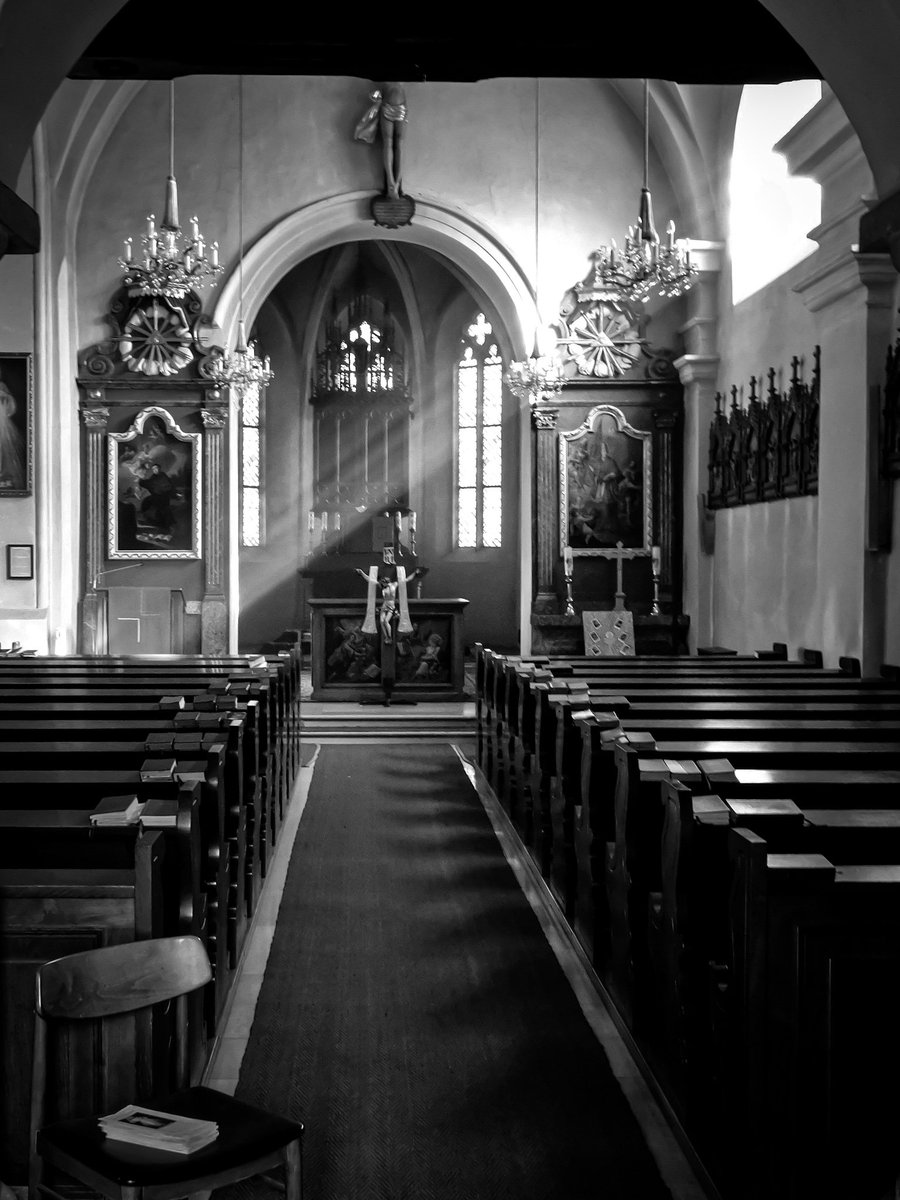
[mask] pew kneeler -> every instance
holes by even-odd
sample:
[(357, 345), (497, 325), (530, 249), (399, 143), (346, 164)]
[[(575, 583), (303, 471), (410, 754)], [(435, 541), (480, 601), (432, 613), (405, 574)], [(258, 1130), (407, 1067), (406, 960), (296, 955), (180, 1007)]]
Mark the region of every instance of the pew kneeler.
[[(286, 1200), (301, 1200), (302, 1180), (301, 1155), (303, 1124), (271, 1114), (207, 1087), (187, 1087), (187, 994), (208, 984), (212, 970), (201, 939), (187, 935), (134, 942), (75, 953), (42, 965), (36, 973), (35, 1044), (32, 1082), (29, 1200), (61, 1195), (44, 1178), (48, 1171), (62, 1172), (112, 1200), (173, 1200), (222, 1187), (283, 1165)], [(170, 1153), (105, 1138), (94, 1116), (46, 1124), (51, 1036), (62, 1024), (119, 1021), (123, 1014), (151, 1013), (154, 1006), (173, 1002), (174, 1092), (162, 1089), (138, 1051), (135, 1056), (135, 1092), (129, 1099), (162, 1111), (218, 1123), (218, 1138), (190, 1155)]]

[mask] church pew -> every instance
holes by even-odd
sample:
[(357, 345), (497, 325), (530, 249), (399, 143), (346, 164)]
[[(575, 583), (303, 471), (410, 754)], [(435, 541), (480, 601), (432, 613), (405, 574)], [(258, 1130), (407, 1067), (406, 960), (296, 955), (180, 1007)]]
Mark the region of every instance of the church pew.
[(189, 672), (211, 678), (227, 678), (241, 684), (266, 680), (266, 688), (271, 687), (274, 701), (273, 722), (278, 729), (283, 753), (294, 775), (299, 766), (300, 744), (300, 655), (297, 647), (294, 651), (265, 656), (266, 667), (252, 667), (255, 656), (214, 657), (171, 655), (124, 657), (103, 656), (99, 658), (72, 656), (63, 658), (39, 657), (0, 663), (0, 682), (41, 675), (46, 678), (86, 674), (115, 680), (122, 676), (148, 675), (161, 679), (176, 672), (186, 678)]
[(787, 741), (758, 742), (660, 742), (639, 749), (623, 740), (613, 744), (616, 778), (614, 807), (615, 839), (607, 848), (605, 877), (609, 910), (609, 959), (604, 975), (626, 1022), (637, 1028), (647, 1021), (646, 1002), (648, 993), (638, 982), (648, 971), (648, 911), (651, 894), (660, 891), (662, 818), (661, 787), (673, 773), (681, 774), (688, 786), (698, 787), (704, 780), (698, 765), (701, 759), (727, 756), (734, 766), (850, 769), (900, 769), (900, 742)]
[[(29, 771), (36, 762), (42, 770), (85, 769), (95, 765), (104, 769), (137, 769), (144, 760), (174, 755), (176, 761), (197, 760), (206, 762), (206, 778), (201, 786), (207, 794), (207, 801), (203, 808), (202, 849), (208, 879), (216, 878), (221, 864), (225, 874), (225, 883), (217, 887), (213, 897), (214, 911), (220, 914), (219, 933), (224, 934), (229, 966), (236, 966), (247, 928), (247, 904), (245, 894), (247, 874), (247, 822), (239, 767), (229, 770), (226, 745), (218, 731), (197, 740), (189, 750), (175, 750), (169, 746), (138, 740), (48, 740), (29, 742), (0, 742), (0, 773), (18, 772), (21, 782), (12, 795), (28, 794)], [(59, 794), (53, 798), (53, 806), (59, 808), (73, 807), (70, 796)]]
[[(85, 836), (70, 843), (74, 855), (64, 864), (47, 867), (25, 859), (27, 866), (0, 866), (0, 981), (4, 1002), (0, 1007), (0, 1051), (3, 1063), (3, 1085), (0, 1097), (0, 1175), (9, 1182), (27, 1180), (29, 1117), (35, 970), (44, 962), (71, 952), (167, 934), (167, 853), (172, 841), (157, 830), (137, 838), (132, 831), (116, 831), (117, 836), (97, 839)], [(98, 1063), (106, 1072), (105, 1080), (111, 1100), (117, 1095), (117, 1078), (126, 1052), (133, 1056), (133, 1025), (117, 1025), (101, 1056), (89, 1032), (71, 1042), (68, 1055), (59, 1062), (58, 1098), (63, 1112), (83, 1113), (85, 1103), (94, 1104), (95, 1096), (85, 1094), (84, 1081)], [(143, 1021), (136, 1029), (146, 1051), (154, 1028)], [(94, 856), (91, 866), (82, 866), (78, 857), (90, 849)], [(6, 829), (0, 829), (0, 847), (10, 845)], [(205, 1055), (206, 1039), (198, 1052)]]
[[(766, 838), (769, 853), (822, 854), (836, 865), (900, 863), (900, 809), (804, 809), (790, 801), (746, 798), (728, 804), (716, 795), (696, 795), (678, 781), (663, 783), (662, 868), (660, 894), (651, 906), (651, 961), (653, 970), (648, 992), (657, 1005), (657, 1019), (652, 1026), (662, 1035), (652, 1061), (683, 1124), (700, 1143), (716, 1139), (710, 1136), (716, 1123), (715, 1107), (709, 1105), (714, 1092), (713, 1014), (707, 1000), (727, 983), (727, 963), (730, 951), (728, 904), (732, 881), (728, 850), (729, 830), (740, 826)], [(858, 802), (860, 791), (844, 788), (844, 801)]]
[[(653, 698), (671, 698), (671, 689), (677, 682), (684, 697), (695, 691), (717, 687), (710, 699), (729, 690), (748, 688), (755, 683), (761, 692), (777, 693), (787, 683), (792, 689), (827, 692), (833, 687), (843, 688), (852, 683), (858, 692), (882, 693), (887, 681), (855, 679), (843, 672), (811, 671), (803, 669), (784, 674), (786, 667), (796, 666), (780, 662), (755, 664), (752, 672), (731, 670), (709, 660), (691, 660), (692, 664), (702, 663), (701, 668), (671, 669), (662, 663), (648, 671), (645, 661), (636, 659), (604, 660), (616, 666), (593, 672), (588, 666), (574, 674), (553, 675), (553, 662), (540, 667), (509, 663), (509, 675), (517, 681), (504, 689), (498, 686), (493, 697), (486, 696), (482, 724), (482, 771), (502, 799), (509, 777), (516, 777), (517, 763), (515, 741), (524, 737), (528, 718), (523, 714), (531, 712), (530, 689), (537, 684), (531, 677), (538, 670), (546, 691), (548, 678), (559, 690), (591, 690), (627, 695), (629, 699), (652, 692)], [(514, 704), (518, 715), (511, 713)]]
[[(202, 723), (193, 711), (197, 703), (208, 703), (215, 712), (215, 699), (209, 697), (208, 683), (204, 681), (163, 680), (146, 684), (141, 679), (121, 680), (114, 686), (108, 686), (107, 679), (99, 678), (94, 682), (74, 677), (65, 686), (21, 682), (15, 687), (0, 687), (0, 712), (22, 710), (18, 713), (23, 719), (40, 709), (54, 706), (54, 711), (64, 711), (74, 704), (91, 704), (99, 708), (131, 703), (158, 703), (164, 695), (178, 695), (184, 697), (186, 712), (172, 714), (172, 720), (183, 732)], [(280, 823), (292, 780), (282, 768), (282, 759), (276, 732), (274, 703), (266, 687), (266, 680), (261, 683), (248, 683), (249, 692), (237, 699), (238, 711), (252, 702), (256, 704), (258, 773), (265, 795), (261, 805), (273, 813), (276, 827)], [(268, 840), (274, 842), (276, 830), (273, 826)]]
[[(540, 681), (527, 688), (535, 693), (533, 710), (520, 709), (523, 729), (526, 719), (534, 722), (530, 741), (535, 747), (528, 761), (533, 774), (528, 796), (506, 798), (511, 815), (531, 801), (532, 815), (522, 822), (531, 830), (531, 844), (545, 874), (551, 852), (554, 799), (559, 810), (561, 790), (573, 797), (581, 790), (577, 786), (582, 770), (596, 774), (596, 764), (581, 764), (586, 733), (575, 729), (568, 717), (595, 704), (605, 704), (608, 699), (559, 680)], [(780, 737), (779, 729), (796, 737), (817, 736), (818, 721), (768, 720), (768, 693), (757, 699), (764, 724), (754, 726), (754, 719), (745, 713), (732, 719), (693, 716), (693, 697), (708, 694), (703, 688), (692, 687), (690, 698), (682, 695), (677, 681), (667, 680), (671, 691), (661, 690), (659, 694), (679, 697), (682, 713), (690, 713), (690, 719), (648, 718), (645, 722), (631, 716), (631, 699), (619, 698), (620, 720), (625, 728), (656, 730), (673, 740), (721, 731), (723, 736), (758, 737), (768, 729)], [(824, 712), (822, 721), (837, 734), (841, 729), (854, 739), (892, 737), (897, 731), (897, 723), (890, 720), (891, 710), (886, 710), (884, 723), (873, 716), (871, 723), (853, 728), (848, 716), (854, 710), (849, 703), (840, 709), (835, 706), (833, 720)], [(734, 679), (728, 684), (735, 697), (760, 691), (754, 687), (745, 693)], [(520, 786), (523, 768), (512, 773), (515, 784)], [(595, 727), (592, 732), (593, 738), (608, 736)], [(828, 687), (843, 692), (843, 685), (832, 683)], [(784, 687), (775, 690), (785, 704)], [(519, 736), (523, 745), (529, 745), (527, 733)], [(846, 689), (847, 699), (861, 689)], [(573, 798), (565, 815), (570, 820)], [(561, 769), (566, 778), (557, 777)]]
[[(256, 702), (252, 700), (247, 708), (220, 713), (200, 713), (196, 731), (176, 730), (172, 714), (141, 705), (130, 706), (134, 710), (118, 716), (115, 709), (100, 709), (93, 719), (86, 719), (92, 708), (84, 704), (74, 710), (78, 716), (66, 715), (65, 706), (51, 705), (52, 718), (44, 716), (25, 720), (5, 720), (2, 715), (9, 710), (0, 706), (0, 745), (21, 742), (25, 737), (32, 741), (48, 741), (72, 738), (91, 741), (132, 740), (143, 737), (148, 748), (173, 750), (183, 758), (190, 757), (195, 745), (199, 751), (202, 740), (226, 739), (226, 784), (230, 798), (228, 844), (233, 855), (240, 849), (234, 840), (240, 838), (243, 882), (239, 890), (248, 918), (252, 917), (270, 853), (265, 834), (270, 825), (263, 812), (264, 793), (258, 767), (256, 733)], [(32, 712), (44, 714), (49, 710), (35, 707)]]
[[(140, 799), (177, 797), (179, 786), (176, 782), (142, 782), (138, 768), (85, 766), (79, 768), (61, 767), (0, 770), (0, 807), (9, 809), (82, 810), (88, 813), (105, 795), (137, 794)], [(222, 844), (223, 824), (218, 794), (205, 787), (201, 789), (199, 830), (201, 890), (193, 902), (206, 911), (207, 942), (215, 978), (207, 998), (207, 1013), (210, 1027), (214, 1029), (222, 1013), (229, 986), (228, 945), (228, 916), (229, 898), (228, 855)]]
[(765, 839), (744, 828), (730, 832), (733, 883), (730, 910), (732, 956), (728, 980), (721, 990), (717, 1045), (724, 1068), (717, 1097), (720, 1110), (729, 1112), (732, 1145), (753, 1146), (753, 1154), (745, 1156), (732, 1190), (736, 1200), (753, 1200), (761, 1194), (776, 1200), (826, 1200), (889, 1195), (897, 1174), (897, 1128), (900, 1121), (900, 1097), (896, 1085), (900, 1061), (900, 1031), (895, 1014), (900, 975), (900, 940), (897, 935), (900, 906), (900, 865), (835, 866), (821, 855), (769, 854)]

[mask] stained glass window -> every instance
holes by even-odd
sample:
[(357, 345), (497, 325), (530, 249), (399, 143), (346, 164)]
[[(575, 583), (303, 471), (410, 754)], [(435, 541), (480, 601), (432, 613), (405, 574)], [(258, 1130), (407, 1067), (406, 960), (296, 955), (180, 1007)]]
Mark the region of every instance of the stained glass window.
[(263, 539), (263, 506), (261, 489), (263, 484), (262, 437), (263, 394), (259, 384), (246, 387), (240, 401), (241, 431), (240, 437), (241, 465), (241, 541), (243, 546), (259, 546)]
[(502, 361), (488, 321), (483, 313), (479, 313), (465, 331), (461, 340), (462, 352), (457, 364), (456, 381), (457, 450), (456, 465), (456, 545), (462, 548), (500, 547), (502, 543)]

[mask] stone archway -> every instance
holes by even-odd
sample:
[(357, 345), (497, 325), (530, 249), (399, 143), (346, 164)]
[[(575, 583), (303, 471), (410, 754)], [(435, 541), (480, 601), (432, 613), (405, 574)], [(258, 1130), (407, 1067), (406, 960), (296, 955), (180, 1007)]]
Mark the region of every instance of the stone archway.
[[(243, 262), (243, 302), (241, 306), (240, 273), (235, 270), (220, 290), (213, 317), (226, 345), (233, 345), (242, 306), (248, 329), (268, 295), (294, 267), (316, 253), (345, 242), (384, 239), (418, 246), (441, 254), (445, 261), (488, 299), (510, 333), (516, 356), (527, 354), (527, 331), (534, 322), (534, 298), (531, 286), (510, 252), (497, 237), (465, 214), (431, 198), (417, 196), (414, 223), (390, 232), (374, 225), (368, 211), (371, 193), (357, 192), (313, 203), (285, 217), (245, 252)], [(230, 495), (228, 597), (230, 648), (237, 649), (240, 601), (239, 592), (238, 491), (234, 486)], [(519, 492), (520, 530), (531, 530), (530, 431), (526, 413), (520, 424), (520, 469)], [(520, 628), (529, 628), (531, 589), (530, 536), (520, 537)], [(230, 437), (230, 476), (238, 479), (238, 438)], [(232, 404), (231, 425), (236, 419)]]

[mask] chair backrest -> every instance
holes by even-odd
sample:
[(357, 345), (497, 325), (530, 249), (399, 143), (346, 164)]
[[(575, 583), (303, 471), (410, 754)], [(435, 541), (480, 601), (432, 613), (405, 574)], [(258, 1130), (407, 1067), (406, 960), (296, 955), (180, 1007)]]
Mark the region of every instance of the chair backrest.
[(133, 1011), (183, 995), (205, 985), (213, 977), (205, 946), (198, 937), (186, 935), (133, 942), (81, 952), (50, 961), (38, 969), (36, 983), (36, 1012), (44, 1018), (71, 1020), (100, 1018)]

